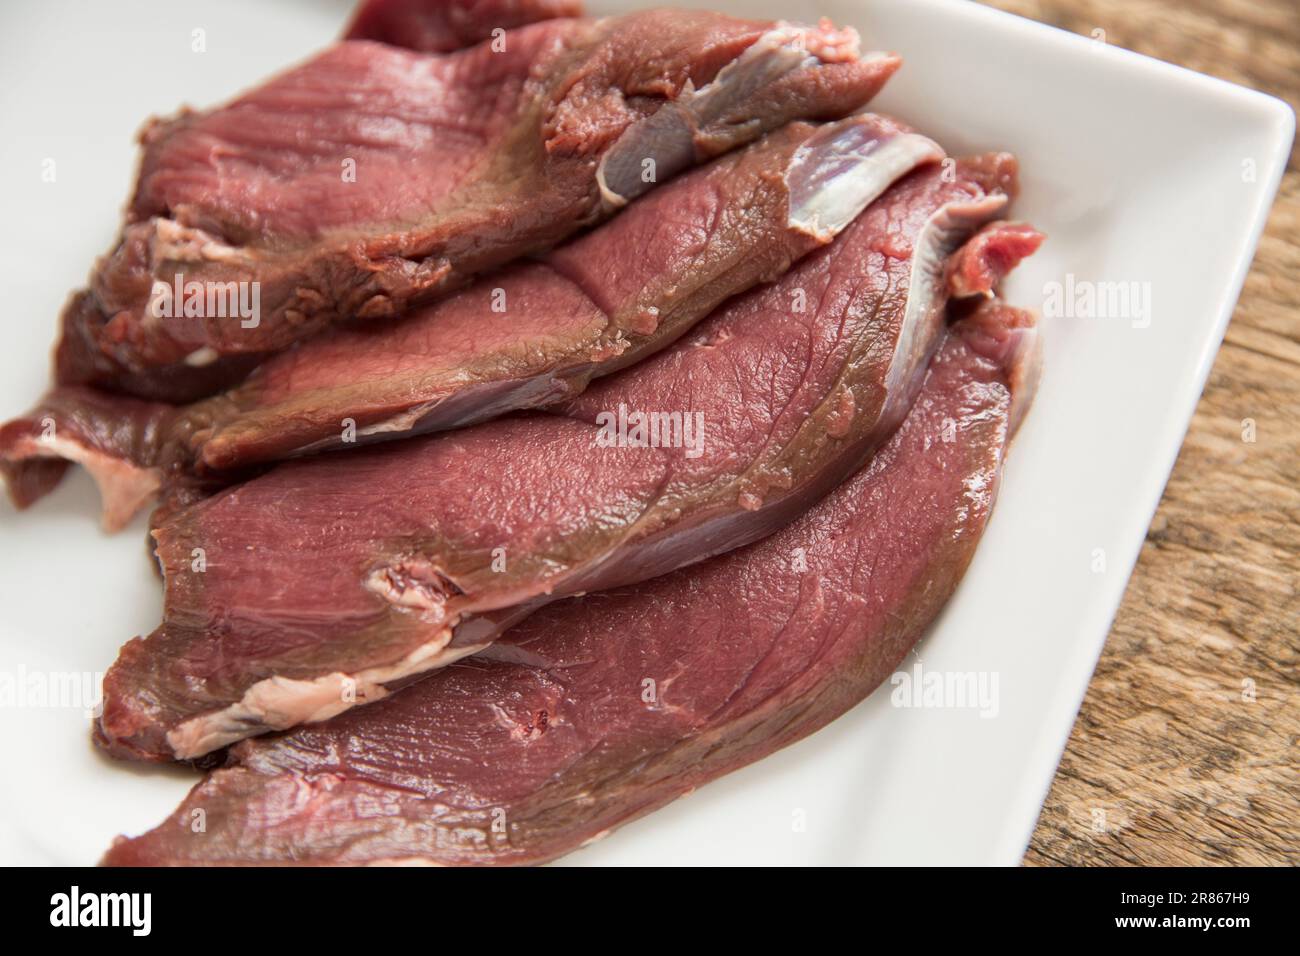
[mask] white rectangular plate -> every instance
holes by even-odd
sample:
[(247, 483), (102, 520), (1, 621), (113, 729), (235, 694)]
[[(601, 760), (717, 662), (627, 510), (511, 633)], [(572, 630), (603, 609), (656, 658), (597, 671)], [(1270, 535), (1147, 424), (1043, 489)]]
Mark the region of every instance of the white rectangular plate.
[[(821, 0), (813, 6), (768, 0), (708, 0), (691, 4), (743, 15), (806, 17), (814, 11), (861, 30), (865, 45), (901, 52), (906, 63), (876, 104), (938, 138), (953, 153), (1007, 148), (1022, 158), (1023, 192), (1013, 212), (1044, 230), (1050, 240), (1007, 284), (1010, 301), (1042, 310), (1050, 283), (1136, 283), (1151, 305), (1146, 315), (1045, 317), (1047, 352), (1043, 386), (1010, 457), (998, 509), (958, 594), (910, 662), (932, 672), (977, 672), (997, 678), (996, 715), (971, 710), (892, 707), (889, 686), (815, 737), (742, 770), (568, 858), (571, 863), (894, 863), (1011, 864), (1019, 861), (1245, 275), (1292, 140), (1295, 118), (1274, 99), (976, 5), (948, 0)], [(23, 412), (44, 387), (59, 306), (112, 241), (137, 158), (133, 134), (147, 115), (216, 103), (329, 42), (347, 18), (348, 3), (177, 2), (6, 4), (0, 14), (0, 172), (6, 225), (0, 243), (8, 347), (0, 355), (0, 414)], [(104, 671), (124, 639), (151, 630), (161, 615), (159, 589), (145, 556), (143, 522), (110, 539), (96, 529), (97, 496), (87, 476), (75, 472), (53, 496), (24, 515), (0, 508), (0, 674)], [(94, 752), (81, 708), (0, 707), (0, 734), (7, 772), (0, 777), (0, 863), (93, 863), (119, 832), (135, 833), (161, 822), (195, 779), (189, 772), (117, 765)], [(633, 9), (631, 2), (596, 2), (595, 13)], [(204, 30), (205, 52), (194, 51), (195, 30)]]

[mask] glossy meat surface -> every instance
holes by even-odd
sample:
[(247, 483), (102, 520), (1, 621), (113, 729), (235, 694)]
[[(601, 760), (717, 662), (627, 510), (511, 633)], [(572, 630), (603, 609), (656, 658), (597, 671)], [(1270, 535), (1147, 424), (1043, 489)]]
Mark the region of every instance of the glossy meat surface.
[[(118, 840), (103, 862), (116, 865), (427, 862), (449, 864), (522, 864), (551, 860), (720, 776), (814, 732), (865, 697), (895, 668), (953, 592), (973, 553), (993, 505), (1013, 417), (1033, 393), (1024, 373), (1034, 355), (1032, 319), (995, 302), (958, 324), (940, 351), (907, 421), (869, 464), (795, 523), (760, 543), (638, 586), (551, 605), (511, 632), (489, 660), (469, 659), (369, 708), (287, 734), (243, 742), (230, 751), (226, 765), (197, 786), (169, 821), (138, 838)], [(204, 813), (203, 833), (188, 825), (197, 809)]]
[(364, 0), (344, 33), (344, 39), (373, 40), (424, 52), (449, 52), (476, 44), (492, 37), (494, 31), (511, 29), (538, 21), (582, 15), (581, 0)]
[[(825, 125), (794, 123), (680, 178), (643, 198), (612, 221), (555, 250), (542, 262), (522, 262), (486, 277), (473, 286), (398, 320), (364, 329), (333, 329), (264, 362), (247, 381), (223, 394), (180, 408), (108, 396), (75, 386), (56, 389), (26, 415), (0, 430), (0, 459), (16, 491), (54, 455), (83, 460), (87, 450), (120, 459), (119, 468), (98, 470), (109, 526), (122, 524), (124, 493), (112, 481), (134, 482), (141, 471), (169, 481), (183, 474), (207, 475), (327, 448), (349, 448), (478, 422), (513, 410), (552, 404), (581, 392), (593, 378), (621, 369), (670, 344), (727, 298), (782, 275), (795, 260), (829, 241), (898, 177), (943, 155), (937, 144), (886, 118), (868, 114)], [(142, 413), (154, 424), (147, 442), (135, 439)], [(56, 444), (38, 439), (52, 426), (64, 439)], [(40, 485), (19, 501), (29, 505)], [(122, 439), (115, 449), (104, 436)]]
[(181, 401), (206, 395), (243, 376), (261, 358), (341, 321), (386, 321), (512, 259), (548, 248), (675, 174), (799, 118), (841, 117), (869, 100), (899, 64), (895, 57), (858, 55), (856, 34), (829, 26), (799, 28), (689, 11), (646, 11), (619, 18), (549, 20), (510, 31), (501, 42), (433, 55), (363, 40), (345, 41), (220, 108), (153, 122), (144, 132), (142, 165), (121, 238), (66, 310), (55, 365), (59, 384), (87, 384), (148, 398)]
[[(449, 434), (291, 463), (170, 516), (154, 533), (167, 584), (165, 622), (150, 638), (128, 643), (106, 677), (99, 740), (117, 755), (145, 760), (200, 756), (244, 736), (321, 719), (384, 696), (386, 686), (475, 653), (532, 610), (563, 596), (641, 581), (757, 540), (793, 519), (860, 466), (906, 415), (942, 326), (951, 258), (964, 240), (1003, 207), (1014, 186), (1015, 160), (1002, 153), (957, 164), (955, 177), (936, 167), (918, 170), (891, 187), (830, 245), (806, 257), (776, 283), (731, 300), (676, 346), (596, 385), (552, 414), (511, 416)], [(639, 432), (629, 413), (661, 415)]]

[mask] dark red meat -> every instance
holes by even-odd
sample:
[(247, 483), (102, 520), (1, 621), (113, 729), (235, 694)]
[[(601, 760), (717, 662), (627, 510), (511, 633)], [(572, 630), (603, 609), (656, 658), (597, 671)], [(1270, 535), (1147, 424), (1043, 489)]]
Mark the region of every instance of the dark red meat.
[[(292, 463), (171, 515), (154, 533), (167, 583), (165, 622), (149, 639), (129, 642), (106, 677), (100, 741), (117, 755), (147, 759), (196, 757), (250, 734), (321, 719), (384, 695), (386, 686), (476, 652), (537, 606), (566, 595), (632, 583), (752, 542), (790, 521), (859, 467), (907, 414), (941, 327), (950, 256), (970, 234), (1002, 208), (1014, 186), (1014, 160), (993, 154), (946, 170), (930, 166), (896, 183), (830, 245), (806, 257), (777, 283), (731, 300), (678, 345), (616, 376), (604, 379), (551, 415), (511, 416), (458, 432)], [(623, 428), (630, 412), (663, 414), (659, 442)]]
[[(618, 18), (552, 20), (510, 31), (500, 51), (491, 43), (438, 56), (367, 41), (345, 41), (218, 110), (184, 113), (146, 128), (141, 169), (121, 239), (66, 308), (56, 362), (58, 384), (91, 384), (144, 397), (176, 401), (208, 394), (245, 375), (260, 358), (343, 320), (385, 321), (458, 286), (474, 275), (553, 244), (673, 175), (796, 119), (841, 117), (869, 100), (899, 64), (895, 57), (858, 57), (856, 34), (831, 27), (799, 28), (690, 11), (649, 11)], [(165, 290), (179, 288), (183, 302), (169, 302)]]
[[(937, 357), (914, 408), (892, 440), (857, 475), (792, 525), (756, 545), (632, 588), (563, 602), (542, 610), (496, 646), (496, 659), (471, 659), (375, 705), (289, 734), (243, 742), (231, 750), (225, 766), (198, 785), (168, 821), (141, 837), (119, 840), (103, 860), (112, 865), (367, 863), (521, 864), (551, 860), (716, 778), (814, 732), (865, 697), (895, 668), (950, 596), (968, 565), (993, 505), (1011, 427), (1032, 394), (1033, 324), (1025, 314), (993, 302), (957, 326)], [(196, 833), (190, 823), (201, 809), (206, 828)]]
[[(795, 260), (828, 241), (897, 178), (920, 164), (943, 158), (936, 144), (883, 117), (868, 114), (821, 126), (796, 122), (657, 190), (611, 221), (537, 262), (516, 264), (400, 320), (365, 329), (334, 329), (266, 361), (239, 387), (183, 408), (96, 395), (79, 386), (56, 389), (25, 417), (0, 429), (0, 457), (16, 490), (27, 486), (22, 470), (44, 471), (46, 457), (85, 459), (102, 482), (108, 525), (127, 519), (126, 501), (142, 502), (137, 490), (190, 471), (208, 474), (331, 447), (346, 448), (469, 424), (516, 409), (549, 405), (581, 392), (593, 378), (625, 367), (669, 344), (729, 297), (781, 275)], [(98, 467), (102, 455), (118, 459), (112, 468)], [(52, 426), (63, 440), (45, 440)]]
[(491, 37), (495, 29), (511, 29), (547, 19), (581, 16), (581, 0), (364, 0), (344, 34), (344, 39), (374, 40), (423, 52), (449, 52), (478, 43)]

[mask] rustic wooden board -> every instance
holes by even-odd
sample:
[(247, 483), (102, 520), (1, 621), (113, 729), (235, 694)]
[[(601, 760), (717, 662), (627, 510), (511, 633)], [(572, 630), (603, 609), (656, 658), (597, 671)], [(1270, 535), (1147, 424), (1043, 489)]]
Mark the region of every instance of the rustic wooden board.
[[(1294, 151), (1267, 230), (1081, 710), (1025, 858), (1026, 864), (1300, 864), (1300, 709), (1297, 705), (1300, 600), (1300, 175)], [(1090, 37), (1104, 29), (1105, 41), (1300, 103), (1300, 6), (1290, 0), (987, 0), (991, 5)]]

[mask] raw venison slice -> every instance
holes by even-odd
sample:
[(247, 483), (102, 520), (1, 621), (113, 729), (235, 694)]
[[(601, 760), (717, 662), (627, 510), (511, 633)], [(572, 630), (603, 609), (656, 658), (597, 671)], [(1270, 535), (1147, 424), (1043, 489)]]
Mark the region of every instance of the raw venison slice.
[(121, 239), (65, 310), (56, 366), (58, 384), (89, 384), (153, 399), (183, 401), (209, 394), (243, 376), (263, 356), (344, 320), (385, 321), (517, 256), (546, 249), (677, 173), (799, 118), (832, 119), (859, 109), (898, 67), (898, 58), (882, 54), (859, 57), (855, 32), (736, 19), (712, 13), (660, 10), (598, 20), (556, 19), (510, 31), (500, 52), (490, 43), (439, 56), (366, 41), (345, 41), (222, 108), (152, 123), (144, 132), (142, 166)]
[(13, 504), (22, 510), (54, 489), (72, 462), (83, 465), (95, 480), (102, 498), (102, 523), (106, 530), (119, 530), (161, 490), (168, 468), (163, 466), (172, 456), (175, 409), (170, 405), (108, 394), (82, 386), (62, 386), (49, 391), (32, 411), (0, 426), (0, 471)]
[(516, 409), (549, 405), (582, 391), (593, 378), (626, 367), (671, 343), (729, 297), (782, 275), (796, 259), (829, 242), (895, 180), (919, 165), (944, 158), (940, 147), (882, 117), (860, 116), (823, 127), (793, 123), (755, 145), (663, 187), (608, 224), (549, 255), (543, 264), (523, 264), (485, 279), (475, 287), (377, 331), (338, 331), (268, 361), (245, 386), (198, 406), (184, 420), (190, 452), (206, 470), (219, 470), (339, 445), (340, 422), (346, 417), (356, 424), (356, 444), (467, 425)]
[[(106, 526), (117, 528), (164, 478), (182, 472), (212, 473), (331, 447), (343, 448), (470, 424), (516, 409), (549, 405), (581, 392), (593, 378), (625, 367), (670, 343), (729, 297), (783, 274), (793, 262), (831, 239), (895, 180), (915, 167), (944, 157), (938, 145), (881, 116), (862, 115), (819, 127), (798, 121), (655, 191), (620, 216), (535, 263), (517, 264), (400, 320), (367, 330), (334, 329), (266, 361), (240, 387), (183, 408), (94, 395), (75, 385), (56, 389), (25, 417), (0, 429), (0, 464), (24, 506), (56, 477), (42, 459), (61, 457), (84, 461), (101, 482)], [(24, 470), (48, 480), (29, 480)]]
[[(514, 629), (492, 649), (492, 659), (471, 658), (379, 703), (319, 725), (238, 744), (165, 823), (136, 839), (119, 838), (103, 861), (110, 865), (439, 863), (446, 864), (528, 864), (556, 858), (721, 776), (811, 734), (859, 702), (895, 669), (948, 599), (965, 571), (989, 516), (1014, 420), (1031, 398), (1034, 331), (1028, 315), (993, 302), (957, 325), (939, 352), (907, 421), (866, 467), (798, 521), (759, 543), (641, 585), (554, 604)], [(200, 808), (207, 826), (197, 834), (190, 824)]]
[(497, 29), (510, 29), (549, 19), (580, 16), (582, 12), (581, 0), (365, 0), (344, 33), (344, 40), (374, 40), (410, 49), (435, 53), (450, 52), (489, 39)]
[[(386, 695), (386, 686), (475, 653), (535, 608), (560, 597), (644, 580), (756, 540), (791, 520), (860, 466), (906, 415), (941, 327), (950, 257), (961, 241), (1003, 208), (1014, 185), (1014, 159), (996, 153), (946, 169), (930, 165), (897, 182), (830, 245), (810, 255), (774, 284), (731, 300), (677, 346), (593, 387), (555, 413), (510, 416), (460, 431), (281, 465), (267, 474), (172, 514), (153, 532), (166, 581), (165, 622), (146, 640), (129, 641), (106, 676), (99, 741), (116, 755), (142, 759), (195, 758), (248, 735), (322, 719)], [(638, 434), (632, 415), (654, 412), (656, 435)]]

